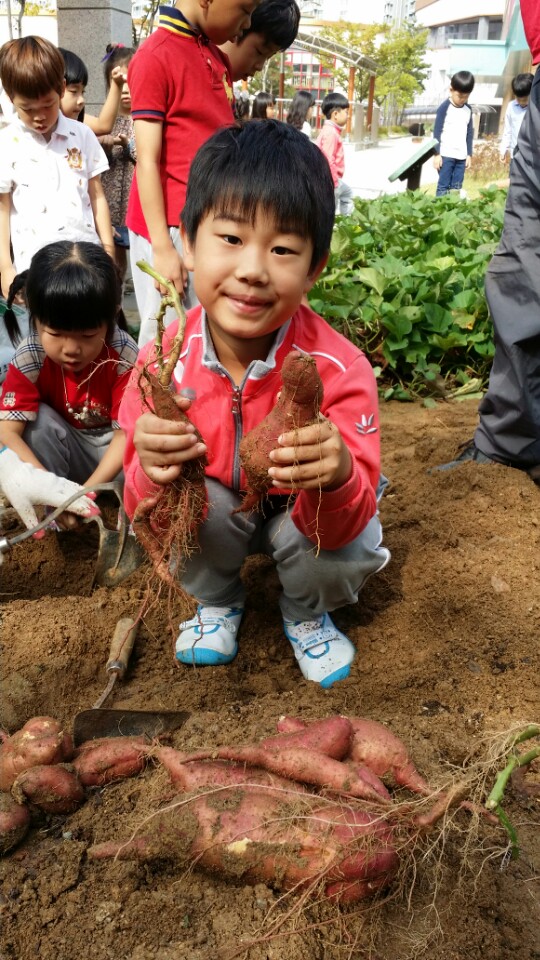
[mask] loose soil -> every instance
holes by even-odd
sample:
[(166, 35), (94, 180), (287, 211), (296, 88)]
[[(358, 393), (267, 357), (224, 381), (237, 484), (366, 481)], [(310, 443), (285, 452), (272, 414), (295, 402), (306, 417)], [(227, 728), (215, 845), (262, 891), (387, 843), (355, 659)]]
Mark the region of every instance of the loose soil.
[[(471, 756), (484, 757), (489, 737), (539, 718), (540, 565), (540, 490), (521, 471), (468, 464), (450, 472), (428, 475), (427, 468), (451, 459), (460, 443), (473, 435), (476, 401), (436, 406), (390, 404), (382, 407), (383, 467), (392, 482), (380, 508), (392, 562), (366, 585), (358, 605), (336, 613), (336, 621), (358, 646), (351, 677), (327, 692), (302, 679), (282, 632), (277, 603), (279, 585), (271, 565), (262, 558), (251, 558), (245, 569), (248, 599), (238, 658), (228, 667), (191, 669), (175, 665), (164, 601), (150, 610), (140, 631), (127, 681), (115, 691), (115, 707), (189, 709), (192, 717), (173, 737), (177, 748), (190, 748), (249, 741), (271, 734), (281, 713), (313, 718), (338, 713), (371, 717), (387, 724), (406, 741), (420, 770), (437, 785)], [(142, 776), (94, 791), (79, 812), (67, 817), (36, 816), (30, 836), (0, 865), (1, 960), (206, 960), (239, 955), (254, 960), (313, 960), (437, 958), (443, 960), (531, 960), (540, 958), (540, 800), (509, 788), (504, 806), (519, 835), (521, 858), (505, 858), (506, 834), (482, 822), (473, 837), (471, 816), (461, 811), (428, 851), (411, 861), (403, 890), (393, 891), (385, 902), (340, 909), (327, 903), (304, 907), (264, 885), (243, 887), (163, 858), (150, 864), (88, 861), (87, 846), (106, 839), (123, 839), (168, 790), (164, 773), (151, 765)], [(145, 590), (145, 571), (139, 571), (114, 590), (90, 587), (97, 542), (87, 527), (82, 534), (48, 535), (45, 542), (29, 542), (15, 549), (2, 565), (2, 723), (12, 731), (32, 715), (51, 714), (70, 727), (76, 712), (92, 705), (105, 683), (104, 665), (116, 620), (137, 613)], [(264, 939), (276, 917), (284, 921), (273, 939)]]

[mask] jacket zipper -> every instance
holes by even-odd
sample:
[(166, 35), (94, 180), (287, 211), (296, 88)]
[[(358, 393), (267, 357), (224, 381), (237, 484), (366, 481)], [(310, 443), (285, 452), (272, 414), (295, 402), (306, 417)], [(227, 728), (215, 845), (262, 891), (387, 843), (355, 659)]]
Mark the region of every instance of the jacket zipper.
[(232, 395), (232, 413), (234, 422), (235, 432), (233, 464), (232, 487), (235, 492), (239, 492), (240, 488), (241, 473), (239, 451), (240, 442), (242, 438), (243, 424), (241, 402), (241, 390), (239, 386), (234, 385)]

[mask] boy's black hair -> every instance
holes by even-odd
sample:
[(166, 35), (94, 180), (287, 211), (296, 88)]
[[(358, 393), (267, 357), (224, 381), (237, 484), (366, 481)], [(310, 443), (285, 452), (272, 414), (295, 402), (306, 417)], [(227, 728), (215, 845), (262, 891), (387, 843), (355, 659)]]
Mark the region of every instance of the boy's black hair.
[(464, 71), (459, 71), (452, 76), (450, 83), (450, 87), (456, 91), (462, 93), (471, 93), (475, 84), (475, 77), (471, 72), (463, 70)]
[(529, 97), (534, 77), (532, 73), (522, 73), (515, 76), (512, 80), (511, 84), (513, 93), (514, 93), (515, 97)]
[(250, 33), (256, 33), (264, 35), (266, 43), (275, 45), (281, 50), (285, 50), (293, 43), (297, 36), (301, 13), (295, 0), (261, 0), (260, 4), (252, 13), (250, 26), (241, 37), (241, 41)]
[(321, 104), (321, 110), (326, 119), (330, 119), (332, 112), (349, 107), (349, 100), (343, 95), (337, 92), (333, 92), (326, 95)]
[(191, 244), (195, 242), (198, 228), (208, 213), (218, 216), (241, 215), (253, 223), (259, 211), (275, 221), (278, 230), (298, 234), (314, 243), (310, 269), (314, 270), (329, 250), (335, 213), (334, 186), (328, 163), (321, 150), (304, 135), (289, 125), (275, 120), (261, 120), (236, 127), (228, 127), (217, 132), (198, 150), (190, 168), (185, 206), (180, 217)]
[(94, 330), (106, 322), (108, 333), (112, 332), (116, 322), (121, 298), (121, 285), (118, 271), (112, 259), (100, 245), (88, 242), (59, 241), (42, 247), (33, 257), (25, 280), (25, 295), (32, 325), (37, 320), (54, 330), (65, 331)]

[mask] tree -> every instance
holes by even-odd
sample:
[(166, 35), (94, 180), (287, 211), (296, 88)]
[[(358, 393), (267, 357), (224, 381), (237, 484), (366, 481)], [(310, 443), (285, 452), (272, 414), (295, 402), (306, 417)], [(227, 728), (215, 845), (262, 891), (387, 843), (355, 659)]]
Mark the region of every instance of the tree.
[[(374, 95), (376, 103), (388, 114), (400, 111), (414, 100), (415, 94), (421, 92), (429, 69), (424, 59), (429, 31), (421, 30), (409, 22), (393, 27), (383, 24), (364, 26), (346, 22), (340, 22), (321, 31), (320, 38), (334, 41), (376, 61), (378, 68)], [(355, 97), (362, 102), (367, 98), (369, 86), (369, 72), (358, 66), (355, 72)], [(333, 71), (336, 83), (344, 90), (348, 89), (349, 67), (338, 62)], [(325, 63), (330, 63), (329, 58), (325, 58)]]

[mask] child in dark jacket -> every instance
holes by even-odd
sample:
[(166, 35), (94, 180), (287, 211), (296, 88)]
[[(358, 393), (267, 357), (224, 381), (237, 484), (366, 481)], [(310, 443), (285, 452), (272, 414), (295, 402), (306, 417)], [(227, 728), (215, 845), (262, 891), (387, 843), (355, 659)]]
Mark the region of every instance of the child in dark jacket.
[(449, 98), (440, 105), (437, 111), (433, 134), (438, 143), (438, 147), (433, 163), (439, 174), (436, 196), (441, 196), (452, 190), (458, 190), (462, 188), (465, 170), (469, 168), (473, 151), (473, 126), (472, 111), (467, 101), (474, 87), (475, 79), (469, 71), (460, 71), (452, 76)]

